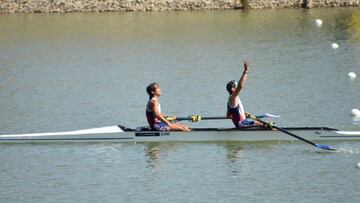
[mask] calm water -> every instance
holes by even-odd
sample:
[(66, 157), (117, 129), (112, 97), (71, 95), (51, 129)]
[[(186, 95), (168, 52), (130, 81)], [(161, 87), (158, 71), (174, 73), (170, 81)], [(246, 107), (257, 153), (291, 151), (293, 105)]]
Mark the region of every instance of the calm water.
[[(346, 74), (351, 71), (360, 75), (360, 9), (326, 9), (298, 10), (288, 9), (255, 11), (145, 12), (132, 13), (4, 15), (0, 16), (0, 134), (74, 130), (120, 124), (130, 127), (145, 125), (144, 108), (147, 98), (145, 88), (150, 82), (157, 81), (162, 87), (163, 94), (161, 99), (163, 112), (169, 115), (185, 116), (198, 113), (203, 116), (221, 116), (225, 114), (226, 98), (225, 83), (232, 79), (238, 79), (241, 73), (243, 60), (247, 58), (251, 63), (249, 79), (241, 96), (247, 111), (255, 113), (270, 112), (282, 115), (274, 121), (280, 126), (325, 126), (360, 130), (359, 122), (349, 116), (351, 109), (360, 107), (360, 79), (350, 80)], [(100, 202), (240, 202), (310, 202), (337, 201), (352, 202), (359, 201), (360, 171), (356, 164), (360, 162), (360, 142), (340, 142), (326, 143), (342, 149), (335, 153), (322, 152), (302, 143), (220, 143), (88, 144), (0, 144), (0, 202)], [(204, 121), (199, 123), (189, 123), (193, 127), (231, 127), (230, 121)], [(319, 17), (325, 22), (321, 28), (316, 27), (313, 21)], [(330, 49), (333, 42), (339, 43), (340, 48), (336, 50)]]

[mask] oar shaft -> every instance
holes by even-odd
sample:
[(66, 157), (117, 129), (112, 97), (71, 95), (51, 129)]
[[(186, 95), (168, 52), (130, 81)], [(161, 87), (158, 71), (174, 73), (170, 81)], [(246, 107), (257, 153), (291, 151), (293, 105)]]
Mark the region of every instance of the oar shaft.
[(303, 141), (316, 147), (317, 147), (316, 144), (310, 141), (296, 135), (288, 131), (284, 130), (283, 129), (276, 126), (273, 126), (273, 128), (278, 130), (291, 136)]
[[(191, 116), (185, 117), (177, 117), (177, 121), (187, 120), (188, 121), (194, 121), (194, 119), (194, 117), (193, 116), (195, 116), (195, 118), (198, 118), (198, 119), (195, 119), (196, 121), (205, 120), (218, 120), (227, 119), (231, 119), (230, 117), (222, 116), (205, 117), (203, 117), (199, 115), (189, 115)], [(255, 116), (258, 118), (275, 118), (279, 117), (278, 115), (270, 114), (268, 113), (266, 113), (261, 115)]]
[[(201, 117), (201, 120), (216, 120), (227, 119), (231, 119), (227, 117), (222, 117), (218, 116), (220, 117)], [(176, 120), (180, 121), (183, 120), (192, 120), (192, 118), (190, 117), (176, 117)]]
[[(284, 133), (296, 138), (305, 142), (314, 146), (316, 146), (316, 144), (310, 141), (296, 135), (292, 133), (281, 128), (276, 126), (272, 126), (272, 128), (273, 128)], [(257, 118), (255, 120), (265, 125), (268, 125), (269, 123)]]
[[(273, 128), (286, 134), (296, 138), (309, 144), (314, 146), (318, 148), (329, 150), (336, 150), (336, 149), (332, 147), (327, 145), (317, 144), (314, 143), (306, 139), (296, 135), (288, 131), (276, 126), (272, 125), (271, 128)], [(265, 125), (269, 125), (270, 123), (264, 121), (250, 114), (250, 118), (259, 122)]]
[(201, 120), (215, 120), (226, 119), (230, 119), (230, 117), (201, 117)]

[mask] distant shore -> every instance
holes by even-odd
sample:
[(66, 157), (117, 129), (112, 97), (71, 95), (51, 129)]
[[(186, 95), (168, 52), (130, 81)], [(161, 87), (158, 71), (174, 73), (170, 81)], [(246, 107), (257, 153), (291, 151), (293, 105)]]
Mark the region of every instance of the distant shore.
[(16, 0), (1, 0), (0, 7), (0, 13), (56, 13), (79, 12), (108, 12), (115, 11), (119, 12), (134, 11), (155, 11), (178, 10), (220, 10), (243, 9), (255, 9), (278, 8), (309, 8), (332, 7), (358, 7), (360, 4), (360, 0)]

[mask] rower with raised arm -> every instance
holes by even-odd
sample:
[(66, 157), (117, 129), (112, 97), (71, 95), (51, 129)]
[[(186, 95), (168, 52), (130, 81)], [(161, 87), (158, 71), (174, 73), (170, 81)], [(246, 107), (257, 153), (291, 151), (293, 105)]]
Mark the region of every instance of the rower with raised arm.
[[(180, 123), (172, 123), (168, 121), (165, 115), (161, 113), (161, 106), (159, 100), (160, 102), (161, 91), (160, 86), (158, 83), (154, 82), (147, 86), (146, 90), (149, 96), (149, 100), (146, 106), (146, 114), (147, 120), (149, 125), (152, 130), (161, 131), (190, 131), (190, 129), (187, 125)], [(171, 120), (175, 120), (177, 118), (173, 116)]]
[(226, 86), (226, 88), (229, 94), (229, 96), (227, 104), (227, 117), (231, 118), (236, 128), (239, 128), (247, 126), (263, 126), (263, 125), (257, 122), (251, 121), (246, 119), (245, 111), (242, 103), (239, 96), (240, 93), (243, 88), (248, 76), (249, 68), (249, 64), (246, 60), (244, 63), (244, 69), (242, 74), (238, 82), (234, 80), (228, 82)]

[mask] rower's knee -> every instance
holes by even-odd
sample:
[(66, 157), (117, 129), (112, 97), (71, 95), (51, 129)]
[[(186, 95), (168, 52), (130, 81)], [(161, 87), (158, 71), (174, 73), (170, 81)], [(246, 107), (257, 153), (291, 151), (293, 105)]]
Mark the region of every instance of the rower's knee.
[(184, 125), (172, 125), (171, 129), (169, 130), (176, 131), (191, 131), (188, 126)]

